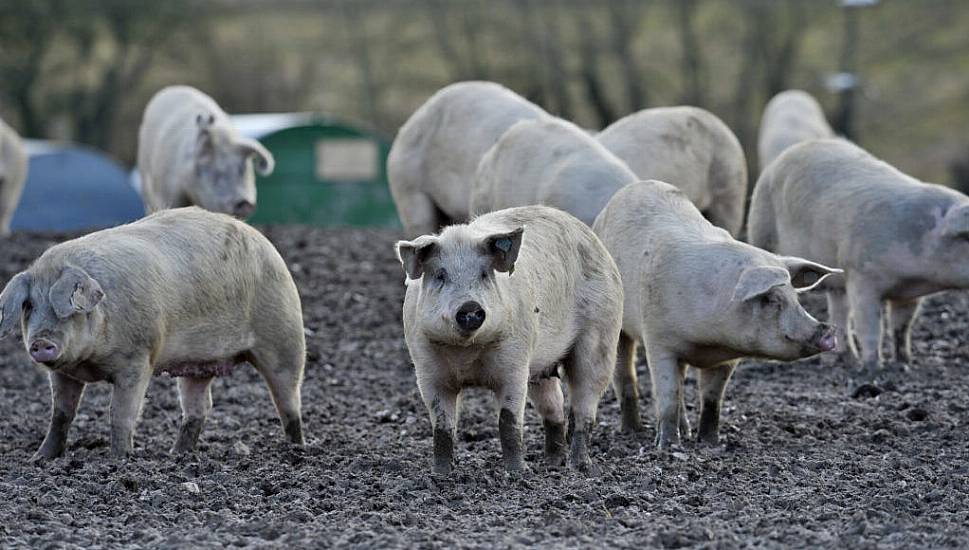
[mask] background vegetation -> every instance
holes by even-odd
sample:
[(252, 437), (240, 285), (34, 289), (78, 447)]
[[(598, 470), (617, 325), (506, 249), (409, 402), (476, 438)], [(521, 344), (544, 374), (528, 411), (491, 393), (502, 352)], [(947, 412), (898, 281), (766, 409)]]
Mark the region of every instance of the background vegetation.
[[(640, 108), (688, 103), (703, 106), (723, 118), (739, 136), (754, 163), (757, 125), (766, 100), (777, 91), (797, 86), (811, 92), (826, 106), (830, 119), (872, 151), (919, 178), (948, 183), (969, 174), (969, 3), (962, 0), (883, 0), (874, 7), (846, 10), (833, 0), (357, 0), (0, 0), (0, 115), (27, 137), (75, 140), (104, 149), (126, 164), (133, 161), (140, 115), (149, 97), (165, 84), (194, 84), (214, 96), (228, 112), (318, 111), (375, 128), (390, 138), (411, 112), (437, 88), (461, 79), (489, 79), (503, 83), (553, 112), (593, 129)], [(855, 69), (862, 80), (855, 96), (831, 92), (825, 84), (832, 73)]]

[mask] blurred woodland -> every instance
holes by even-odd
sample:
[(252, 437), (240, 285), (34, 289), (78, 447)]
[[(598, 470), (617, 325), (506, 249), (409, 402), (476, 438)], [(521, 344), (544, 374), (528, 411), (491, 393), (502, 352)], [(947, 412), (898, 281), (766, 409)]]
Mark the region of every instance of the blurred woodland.
[[(409, 114), (436, 89), (456, 80), (485, 79), (501, 82), (558, 115), (594, 130), (640, 108), (681, 104), (699, 105), (713, 111), (733, 128), (755, 162), (757, 124), (765, 102), (773, 93), (796, 86), (818, 96), (834, 126), (877, 154), (919, 178), (969, 186), (969, 2), (962, 0), (884, 0), (868, 8), (843, 8), (838, 0), (165, 0), (0, 0), (0, 115), (26, 137), (75, 140), (104, 149), (128, 165), (134, 159), (140, 115), (149, 97), (165, 84), (192, 84), (212, 95), (229, 112), (317, 111), (376, 129), (390, 139)], [(857, 74), (857, 87), (837, 88), (845, 82), (837, 73)]]

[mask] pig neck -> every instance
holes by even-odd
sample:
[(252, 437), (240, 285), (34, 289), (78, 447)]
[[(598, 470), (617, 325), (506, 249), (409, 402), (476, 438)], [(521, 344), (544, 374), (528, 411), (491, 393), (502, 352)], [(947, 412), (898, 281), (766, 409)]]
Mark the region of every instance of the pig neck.
[(738, 361), (749, 354), (731, 348), (720, 344), (691, 344), (684, 349), (679, 355), (682, 360), (694, 367), (699, 368), (708, 368)]

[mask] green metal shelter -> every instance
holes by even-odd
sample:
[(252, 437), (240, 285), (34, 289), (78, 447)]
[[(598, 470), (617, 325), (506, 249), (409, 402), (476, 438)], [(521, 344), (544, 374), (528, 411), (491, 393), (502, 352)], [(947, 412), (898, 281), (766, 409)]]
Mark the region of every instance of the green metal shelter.
[(387, 184), (386, 161), (390, 144), (373, 133), (313, 113), (235, 114), (231, 120), (241, 134), (258, 140), (274, 155), (275, 167), (273, 174), (265, 177), (257, 176), (257, 209), (248, 222), (255, 224), (305, 224), (323, 226), (371, 226), (400, 227), (398, 216)]

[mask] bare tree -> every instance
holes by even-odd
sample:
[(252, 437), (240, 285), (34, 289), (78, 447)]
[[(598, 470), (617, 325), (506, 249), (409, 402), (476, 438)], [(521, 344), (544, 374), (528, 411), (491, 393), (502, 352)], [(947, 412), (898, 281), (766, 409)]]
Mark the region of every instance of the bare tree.
[(580, 37), (579, 53), (580, 57), (580, 79), (585, 93), (586, 99), (598, 119), (598, 125), (604, 128), (617, 119), (617, 110), (611, 103), (608, 96), (606, 83), (602, 79), (599, 71), (600, 53), (599, 46), (601, 42), (584, 6), (580, 6), (573, 10)]
[(681, 71), (685, 85), (683, 96), (684, 103), (699, 106), (704, 106), (705, 102), (702, 53), (695, 27), (695, 16), (701, 0), (674, 0), (675, 15), (681, 46)]
[(446, 0), (423, 0), (424, 7), (432, 26), (431, 32), (441, 56), (447, 66), (451, 81), (466, 80), (469, 74), (458, 50), (452, 41), (449, 21), (450, 7), (454, 4)]
[[(843, 9), (844, 21), (843, 41), (839, 63), (839, 70), (844, 74), (856, 75), (857, 68), (856, 64), (859, 34), (858, 27), (858, 8), (846, 7)], [(855, 125), (856, 111), (856, 97), (857, 83), (853, 82), (843, 88), (839, 94), (839, 103), (832, 122), (835, 130), (848, 139), (858, 141), (859, 136)]]
[(648, 104), (648, 98), (644, 79), (632, 49), (632, 43), (635, 38), (642, 15), (643, 3), (639, 0), (609, 0), (607, 4), (609, 14), (610, 26), (611, 48), (621, 67), (624, 80), (627, 104), (627, 108), (630, 112), (640, 110)]
[(34, 0), (26, 3), (21, 0), (1, 0), (0, 5), (0, 34), (2, 41), (0, 52), (0, 73), (3, 83), (2, 94), (13, 106), (19, 118), (20, 133), (27, 137), (40, 138), (46, 136), (43, 118), (36, 105), (36, 86), (41, 76), (43, 67), (57, 30), (55, 14), (62, 12), (63, 5), (60, 0)]
[(370, 52), (370, 38), (367, 31), (367, 15), (364, 11), (367, 7), (359, 4), (352, 0), (344, 0), (339, 6), (341, 14), (345, 22), (345, 31), (347, 35), (347, 45), (350, 57), (354, 59), (359, 76), (360, 94), (363, 110), (372, 126), (379, 128), (383, 128), (383, 118), (380, 108), (380, 89), (377, 84)]

